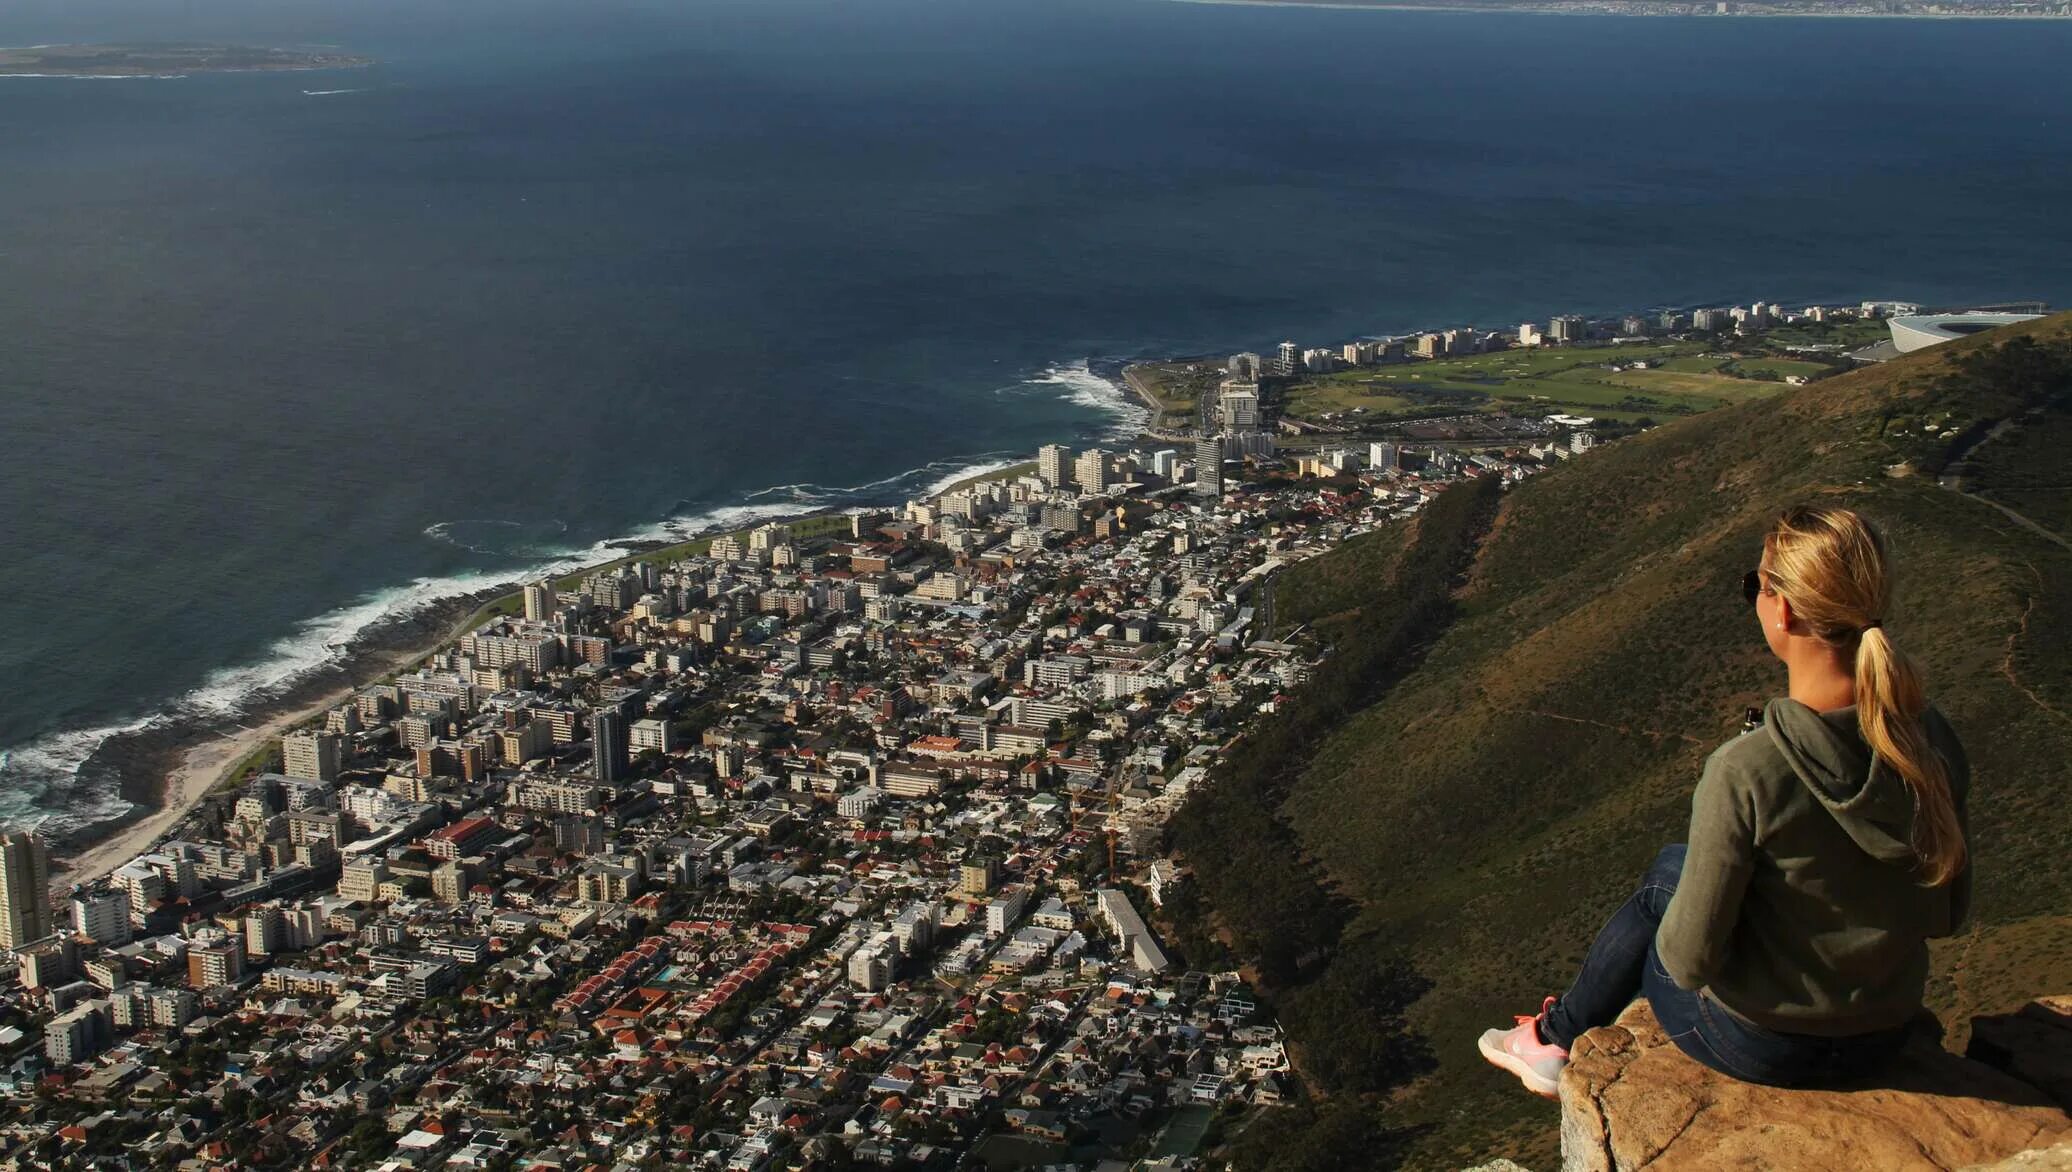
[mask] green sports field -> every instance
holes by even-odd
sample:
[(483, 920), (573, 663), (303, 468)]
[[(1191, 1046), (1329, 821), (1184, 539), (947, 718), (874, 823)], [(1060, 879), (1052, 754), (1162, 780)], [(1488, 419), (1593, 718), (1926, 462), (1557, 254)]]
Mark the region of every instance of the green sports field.
[(1287, 389), (1283, 409), (1288, 416), (1311, 421), (1379, 423), (1392, 419), (1470, 412), (1571, 413), (1624, 422), (1696, 413), (1778, 392), (1788, 376), (1807, 378), (1830, 370), (1824, 363), (1723, 352), (1706, 343), (1673, 341), (1642, 345), (1517, 350), (1347, 370), (1305, 379)]

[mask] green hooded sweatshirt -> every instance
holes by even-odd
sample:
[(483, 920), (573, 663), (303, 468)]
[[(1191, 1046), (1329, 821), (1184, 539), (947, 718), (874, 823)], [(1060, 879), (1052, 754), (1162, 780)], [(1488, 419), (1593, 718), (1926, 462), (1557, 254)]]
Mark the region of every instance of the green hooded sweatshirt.
[[(1912, 847), (1913, 797), (1901, 778), (1867, 749), (1854, 706), (1822, 713), (1782, 697), (1766, 706), (1763, 725), (1713, 752), (1696, 787), (1685, 869), (1655, 938), (1661, 965), (1681, 988), (1699, 990), (1745, 1021), (1780, 1032), (1837, 1037), (1896, 1027), (1920, 1012), (1928, 967), (1927, 939), (1954, 934), (1968, 914), (1970, 866), (1947, 884), (1929, 887), (1920, 880)], [(1932, 707), (1923, 715), (1928, 736), (1947, 766), (1960, 824), (1964, 826), (1969, 774), (1964, 751), (1944, 718)]]

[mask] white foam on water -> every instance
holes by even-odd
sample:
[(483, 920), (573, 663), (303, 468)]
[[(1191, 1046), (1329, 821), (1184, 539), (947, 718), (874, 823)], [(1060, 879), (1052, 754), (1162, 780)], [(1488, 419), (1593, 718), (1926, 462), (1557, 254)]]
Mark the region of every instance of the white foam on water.
[(329, 96), (367, 92), (363, 89), (334, 89), (332, 90), (302, 90), (304, 96)]
[[(73, 779), (90, 756), (110, 737), (145, 730), (164, 718), (156, 714), (130, 723), (61, 732), (0, 753), (0, 823), (31, 825), (49, 833), (67, 831), (126, 814), (132, 805), (112, 788), (104, 792), (50, 793), (50, 785)], [(46, 806), (40, 801), (47, 796), (60, 798), (63, 805)]]
[(955, 468), (920, 491), (919, 496), (930, 497), (939, 495), (960, 482), (997, 472), (1029, 462), (1025, 459), (1009, 458), (969, 464)]
[[(126, 813), (131, 805), (112, 790), (84, 793), (79, 770), (107, 740), (174, 720), (233, 721), (324, 669), (338, 665), (371, 630), (417, 615), (442, 602), (544, 577), (561, 576), (628, 556), (630, 543), (686, 541), (808, 511), (882, 503), (890, 488), (903, 497), (936, 496), (957, 482), (1025, 462), (1000, 452), (971, 458), (932, 462), (880, 480), (837, 489), (811, 484), (776, 485), (744, 495), (742, 503), (679, 514), (582, 549), (561, 551), (520, 570), (472, 572), (417, 580), (374, 592), (301, 622), (252, 662), (214, 670), (196, 687), (166, 705), (126, 723), (61, 731), (18, 746), (0, 747), (0, 823), (37, 822), (52, 831), (75, 829)], [(1039, 385), (1057, 385), (1109, 411), (1117, 409), (1113, 384), (1087, 372), (1083, 363), (1036, 380)], [(496, 520), (464, 520), (435, 523), (423, 531), (428, 538), (456, 545), (455, 526), (521, 527), (521, 523)]]
[[(673, 517), (633, 537), (618, 539), (618, 546), (630, 541), (653, 540), (687, 541), (705, 535), (734, 530), (762, 522), (794, 515), (810, 505), (795, 500), (722, 506), (699, 513)], [(626, 554), (621, 548), (616, 554), (608, 554), (602, 561)], [(751, 498), (759, 497), (769, 490), (747, 495)]]
[(178, 74), (143, 74), (121, 75), (48, 73), (9, 73), (0, 74), (0, 78), (83, 80), (166, 80), (185, 79), (190, 75)]
[[(491, 556), (519, 558), (559, 556), (552, 550), (541, 548), (546, 536), (543, 531), (551, 527), (555, 537), (567, 531), (566, 523), (558, 519), (534, 522), (476, 518), (436, 522), (422, 531), (427, 538), (462, 549)], [(514, 540), (503, 544), (486, 544), (474, 531), (476, 527), (496, 531), (510, 531)], [(525, 535), (531, 530), (535, 536), (528, 540)]]
[(1113, 438), (1133, 437), (1146, 429), (1151, 423), (1151, 413), (1124, 385), (1091, 371), (1089, 360), (1083, 359), (1073, 363), (1052, 366), (1026, 380), (1026, 385), (1055, 393), (1067, 401), (1111, 415), (1116, 420), (1107, 433)]
[(771, 496), (788, 497), (798, 507), (837, 508), (852, 511), (887, 503), (884, 498), (895, 494), (907, 499), (935, 497), (959, 482), (1029, 462), (1027, 457), (1001, 452), (989, 452), (962, 459), (933, 461), (889, 476), (851, 486), (828, 486), (810, 482), (775, 486), (749, 495), (749, 500)]
[(241, 666), (217, 670), (174, 705), (176, 714), (214, 718), (235, 716), (247, 711), (254, 702), (276, 696), (320, 669), (337, 664), (366, 632), (385, 623), (406, 619), (442, 601), (488, 590), (511, 580), (507, 573), (478, 572), (437, 578), (421, 577), (406, 585), (379, 591), (298, 624), (294, 631), (272, 643), (264, 659)]

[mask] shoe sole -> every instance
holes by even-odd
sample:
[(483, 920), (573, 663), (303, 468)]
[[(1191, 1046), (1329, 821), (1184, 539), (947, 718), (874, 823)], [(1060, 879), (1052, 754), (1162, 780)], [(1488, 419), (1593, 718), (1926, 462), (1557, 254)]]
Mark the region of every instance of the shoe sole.
[(1535, 1072), (1521, 1060), (1506, 1051), (1491, 1047), (1486, 1041), (1478, 1039), (1478, 1051), (1492, 1064), (1516, 1076), (1530, 1093), (1549, 1100), (1559, 1101), (1558, 1082), (1550, 1082)]

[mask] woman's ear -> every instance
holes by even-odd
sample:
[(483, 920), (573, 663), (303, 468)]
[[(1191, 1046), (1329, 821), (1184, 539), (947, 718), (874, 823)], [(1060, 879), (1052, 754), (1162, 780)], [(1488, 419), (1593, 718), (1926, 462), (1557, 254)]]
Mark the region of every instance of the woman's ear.
[(1776, 615), (1776, 622), (1779, 630), (1789, 633), (1793, 631), (1794, 625), (1794, 617), (1790, 604), (1783, 594), (1779, 592), (1774, 595), (1777, 604)]

